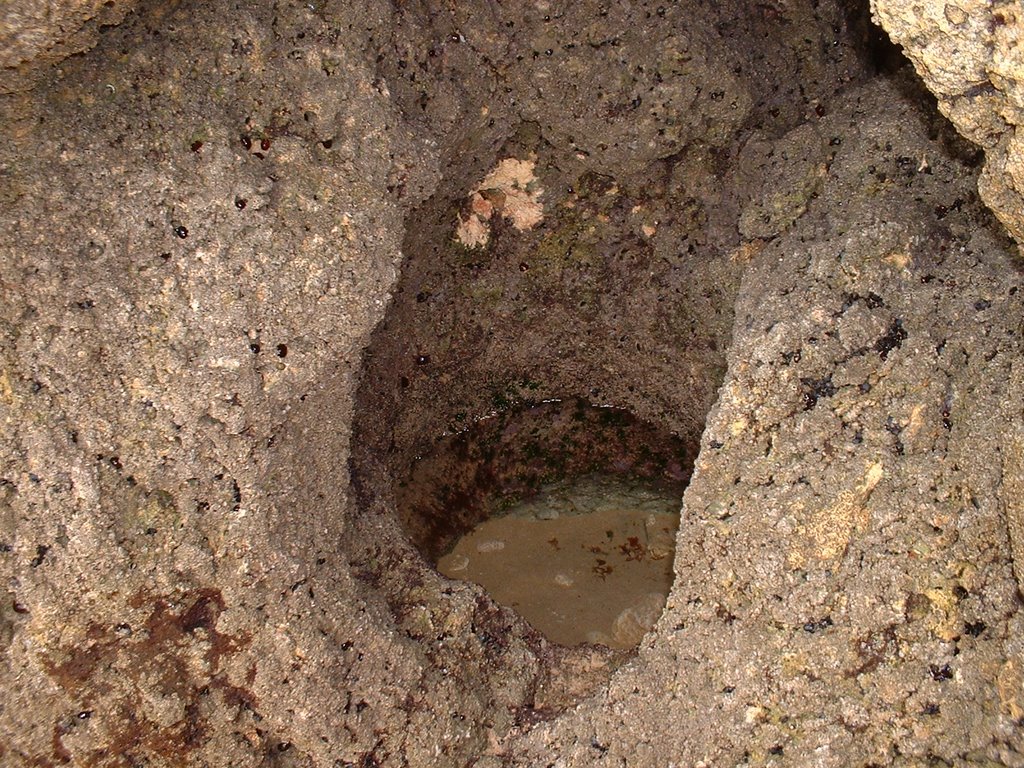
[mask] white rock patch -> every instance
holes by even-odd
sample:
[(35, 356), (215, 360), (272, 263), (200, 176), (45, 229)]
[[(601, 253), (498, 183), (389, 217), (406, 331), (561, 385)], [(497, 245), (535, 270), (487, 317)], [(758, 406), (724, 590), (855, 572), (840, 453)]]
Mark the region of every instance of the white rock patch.
[(508, 219), (517, 230), (526, 231), (533, 228), (543, 220), (543, 204), (539, 201), (544, 191), (534, 173), (535, 161), (506, 158), (500, 162), (480, 183), (469, 196), (468, 213), (460, 215), (456, 233), (457, 240), (466, 247), (477, 248), (486, 246), (489, 241), (492, 218), (496, 212)]

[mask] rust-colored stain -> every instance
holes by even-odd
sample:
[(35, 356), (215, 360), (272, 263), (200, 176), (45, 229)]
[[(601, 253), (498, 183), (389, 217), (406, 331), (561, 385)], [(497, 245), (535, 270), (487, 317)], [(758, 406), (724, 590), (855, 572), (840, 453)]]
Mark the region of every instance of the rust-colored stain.
[(642, 561), (646, 553), (646, 547), (640, 542), (638, 537), (634, 536), (629, 536), (626, 542), (618, 547), (620, 551), (625, 557), (628, 560)]
[(70, 763), (72, 760), (72, 755), (64, 745), (61, 739), (62, 735), (66, 732), (66, 728), (60, 723), (53, 724), (51, 744), (53, 751), (54, 759), (61, 763)]
[[(91, 624), (82, 645), (67, 648), (44, 661), (49, 676), (77, 700), (84, 710), (91, 710), (90, 703), (103, 693), (105, 701), (102, 711), (97, 711), (93, 726), (102, 728), (108, 740), (103, 749), (72, 756), (61, 739), (68, 726), (60, 720), (54, 724), (51, 760), (63, 765), (77, 760), (87, 765), (108, 766), (132, 765), (154, 759), (169, 763), (180, 762), (204, 743), (210, 715), (230, 709), (255, 709), (257, 702), (250, 690), (231, 684), (220, 670), (223, 657), (241, 652), (251, 643), (251, 636), (219, 633), (215, 626), (226, 605), (220, 591), (212, 588), (195, 589), (173, 604), (166, 598), (142, 590), (131, 597), (127, 604), (134, 609), (153, 607), (144, 621), (128, 634), (111, 625)], [(183, 717), (168, 727), (147, 718), (147, 699), (164, 698), (182, 707)], [(251, 669), (246, 683), (253, 682), (255, 667)]]

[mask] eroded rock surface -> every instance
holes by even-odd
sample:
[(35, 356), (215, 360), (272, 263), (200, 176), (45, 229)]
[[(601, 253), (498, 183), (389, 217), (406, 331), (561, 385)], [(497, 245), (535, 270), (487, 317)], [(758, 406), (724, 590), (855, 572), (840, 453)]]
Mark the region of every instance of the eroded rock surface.
[[(694, 479), (686, 493), (676, 561), (677, 583), (659, 627), (634, 664), (617, 671), (608, 690), (568, 716), (535, 730), (517, 744), (517, 765), (537, 764), (546, 755), (560, 755), (557, 765), (663, 765), (666, 753), (684, 765), (771, 764), (813, 765), (913, 764), (922, 759), (1013, 764), (1021, 754), (1018, 589), (1011, 570), (1004, 510), (1016, 498), (1000, 469), (1006, 426), (1018, 422), (1020, 405), (1007, 375), (1019, 356), (1020, 275), (998, 230), (971, 225), (977, 215), (949, 214), (943, 198), (971, 193), (971, 178), (927, 140), (925, 128), (890, 87), (871, 87), (855, 94), (820, 127), (842, 141), (826, 157), (821, 192), (794, 226), (752, 259), (739, 292), (728, 373), (708, 422)], [(930, 174), (903, 162), (925, 154), (931, 158)], [(878, 199), (901, 216), (880, 217)]]
[(986, 150), (986, 164), (978, 183), (982, 196), (1019, 244), (1024, 241), (1024, 138), (1019, 134), (1024, 118), (1024, 59), (1021, 51), (1024, 17), (1019, 3), (982, 0), (933, 1), (871, 0), (875, 18), (904, 50), (929, 89), (937, 96), (939, 108), (966, 137)]
[(95, 44), (102, 29), (119, 23), (135, 7), (135, 0), (59, 0), (55, 2), (38, 2), (9, 0), (0, 7), (0, 94), (8, 94), (29, 89), (41, 77), (45, 77), (47, 68), (69, 56), (91, 48)]
[[(976, 157), (936, 115), (907, 73), (877, 76), (862, 14), (826, 3), (678, 5), (519, 7), (497, 3), (252, 6), (216, 2), (141, 9), (33, 91), (0, 102), (0, 126), (0, 571), (5, 589), (0, 610), (0, 762), (11, 764), (310, 766), (793, 764), (1020, 763), (1024, 665), (1012, 546), (1021, 547), (1021, 281), (1010, 243), (976, 198)], [(591, 394), (600, 395), (701, 443), (695, 476), (687, 491), (667, 611), (632, 659), (597, 647), (566, 654), (474, 588), (447, 581), (415, 557), (384, 492), (360, 508), (348, 461), (360, 449), (387, 471), (457, 419), (528, 396)], [(466, 249), (454, 240), (465, 206), (490, 172), (508, 157), (535, 164), (545, 219), (520, 231), (495, 214), (487, 246)], [(508, 387), (526, 364), (550, 374), (532, 394)], [(367, 415), (352, 445), (353, 409), (362, 369)], [(362, 357), (375, 327), (391, 340)]]

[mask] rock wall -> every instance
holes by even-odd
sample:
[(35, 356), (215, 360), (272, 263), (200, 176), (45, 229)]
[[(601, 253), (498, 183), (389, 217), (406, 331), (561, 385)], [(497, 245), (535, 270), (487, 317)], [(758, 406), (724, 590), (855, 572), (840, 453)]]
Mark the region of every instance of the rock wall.
[(996, 213), (1013, 237), (1020, 243), (1024, 237), (1024, 144), (1017, 130), (1024, 120), (1024, 62), (1020, 51), (1024, 20), (1019, 3), (981, 0), (966, 2), (915, 2), (872, 0), (873, 17), (904, 50), (930, 91), (937, 97), (939, 108), (956, 126), (961, 134), (986, 150), (986, 164), (978, 183), (983, 199)]
[(118, 24), (135, 6), (134, 0), (62, 0), (58, 2), (6, 2), (0, 11), (0, 95), (29, 90), (39, 77), (45, 77), (49, 67), (71, 55), (84, 51), (95, 45), (101, 29)]
[[(920, 760), (1013, 763), (1020, 755), (1020, 619), (1004, 515), (1016, 492), (1000, 470), (1006, 424), (1019, 422), (1019, 404), (1006, 377), (1019, 355), (1020, 276), (1010, 252), (993, 227), (972, 230), (976, 215), (950, 218), (944, 197), (967, 194), (972, 184), (928, 140), (926, 131), (889, 85), (856, 92), (817, 129), (840, 139), (815, 200), (793, 226), (750, 261), (739, 292), (728, 373), (706, 428), (694, 478), (685, 496), (676, 563), (677, 583), (656, 633), (645, 641), (637, 661), (613, 675), (609, 688), (566, 716), (526, 734), (515, 746), (515, 764), (664, 766), (667, 754), (679, 765), (916, 765)], [(931, 173), (919, 169), (922, 155), (931, 157)]]
[[(366, 622), (342, 564), (332, 562), (334, 586), (319, 589), (318, 604), (334, 606), (329, 636), (311, 627), (312, 586), (300, 589), (323, 552), (297, 549), (294, 529), (312, 520), (293, 521), (270, 501), (268, 452), (288, 415), (327, 376), (351, 386), (368, 333), (381, 314), (401, 257), (402, 212), (386, 190), (403, 164), (429, 172), (429, 147), (413, 144), (373, 67), (366, 32), (389, 13), (372, 5), (338, 19), (303, 8), (286, 16), (213, 2), (133, 19), (108, 33), (90, 56), (67, 60), (64, 80), (5, 103), (2, 264), (2, 440), (3, 703), (0, 713), (0, 763), (159, 764), (253, 764), (285, 753), (293, 741), (323, 764), (373, 748), (372, 720), (382, 699), (394, 707), (393, 693), (369, 684), (370, 714), (342, 714), (362, 700), (349, 684), (330, 685), (337, 707), (318, 704), (323, 682), (352, 676), (399, 685), (398, 657), (375, 641), (362, 663), (337, 648), (348, 638), (366, 637)], [(346, 455), (351, 393), (331, 403), (339, 454), (318, 473), (307, 472), (341, 508), (347, 499)], [(346, 655), (364, 672), (342, 671)], [(351, 720), (351, 737), (336, 718)]]
[[(934, 115), (913, 79), (873, 68), (864, 14), (832, 4), (576, 5), (571, 10), (495, 3), (251, 6), (217, 1), (140, 9), (32, 91), (0, 98), (0, 572), (0, 763), (7, 765), (417, 766), (1020, 763), (1024, 709), (1020, 601), (1010, 548), (1021, 543), (1021, 274), (1010, 244), (975, 195), (978, 157)], [(552, 646), (470, 586), (446, 582), (408, 554), (387, 499), (362, 509), (349, 479), (354, 405), (373, 328), (417, 306), (412, 277), (443, 278), (467, 310), (505, 284), (499, 256), (518, 253), (527, 236), (499, 220), (488, 259), (446, 262), (463, 205), (500, 158), (536, 149), (550, 206), (577, 216), (573, 237), (622, 265), (598, 282), (576, 263), (530, 272), (571, 340), (578, 312), (594, 312), (591, 329), (615, 325), (600, 307), (627, 305), (631, 350), (615, 352), (625, 371), (601, 373), (624, 407), (667, 412), (704, 364), (723, 381), (696, 400), (711, 406), (677, 544), (676, 582), (661, 621), (633, 657)], [(678, 383), (659, 357), (654, 398), (624, 380), (674, 345), (684, 350)], [(626, 342), (605, 338), (559, 376), (580, 379)], [(453, 358), (448, 399), (480, 397)], [(362, 439), (409, 446), (417, 421), (379, 435)], [(446, 341), (497, 353), (454, 323)], [(559, 231), (537, 230), (551, 256), (567, 251)], [(21, 39), (6, 68), (49, 46)], [(683, 429), (700, 431), (701, 414), (673, 414)], [(410, 321), (409, 343), (428, 338), (423, 328)], [(600, 177), (586, 198), (575, 179)]]

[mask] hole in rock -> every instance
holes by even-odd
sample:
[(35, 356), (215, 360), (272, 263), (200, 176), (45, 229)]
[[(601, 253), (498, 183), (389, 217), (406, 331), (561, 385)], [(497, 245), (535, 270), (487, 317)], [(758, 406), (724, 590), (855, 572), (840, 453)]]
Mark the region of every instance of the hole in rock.
[(567, 646), (590, 642), (617, 648), (633, 648), (661, 613), (672, 579), (672, 559), (680, 502), (691, 463), (684, 441), (617, 408), (592, 406), (576, 399), (546, 403), (496, 414), (438, 442), (430, 454), (418, 460), (397, 491), (397, 510), (407, 533), (427, 559), (449, 578), (471, 581), (483, 586), (495, 601), (516, 611), (550, 640)]
[[(620, 5), (594, 15), (585, 4), (537, 19), (496, 5), (472, 22), (495, 25), (477, 39), (508, 39), (509, 68), (501, 95), (490, 82), (491, 56), (457, 42), (464, 23), (406, 9), (377, 62), (398, 110), (424, 136), (437, 170), (424, 178), (396, 162), (386, 191), (403, 204), (402, 267), (385, 313), (366, 344), (354, 400), (351, 441), (318, 450), (327, 471), (318, 488), (315, 508), (330, 510), (334, 496), (331, 455), (349, 452), (354, 503), (323, 526), (336, 532), (366, 597), (402, 641), (416, 643), (424, 661), (424, 687), (447, 685), (518, 726), (562, 709), (603, 685), (658, 616), (671, 589), (676, 519), (708, 414), (724, 377), (733, 328), (752, 321), (735, 310), (741, 278), (809, 209), (814, 215), (828, 168), (845, 169), (860, 140), (856, 120), (839, 95), (893, 69), (893, 49), (877, 41), (866, 4), (850, 2), (760, 6), (744, 10), (714, 4)], [(329, 410), (352, 396), (350, 379), (343, 376), (308, 404), (300, 443), (329, 430)], [(415, 68), (406, 60), (407, 37), (432, 54)], [(889, 173), (874, 159), (869, 172)]]
[[(357, 508), (346, 523), (349, 559), (372, 595), (383, 600), (400, 634), (421, 644), (436, 670), (459, 669), (460, 683), (509, 707), (556, 712), (604, 682), (662, 613), (674, 575), (672, 550), (682, 498), (708, 413), (721, 382), (733, 320), (733, 299), (742, 269), (735, 229), (712, 202), (693, 203), (683, 173), (708, 181), (700, 188), (719, 196), (712, 153), (674, 160), (652, 177), (622, 178), (592, 170), (568, 144), (550, 142), (534, 122), (496, 128), (476, 152), (460, 152), (438, 190), (407, 217), (403, 246), (405, 261), (388, 310), (369, 338), (355, 401), (350, 467)], [(458, 568), (467, 546), (477, 555)], [(533, 588), (527, 575), (540, 579), (545, 588)], [(525, 580), (508, 579), (502, 566)]]

